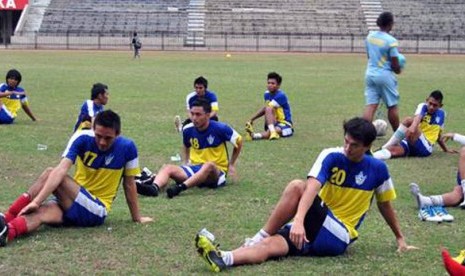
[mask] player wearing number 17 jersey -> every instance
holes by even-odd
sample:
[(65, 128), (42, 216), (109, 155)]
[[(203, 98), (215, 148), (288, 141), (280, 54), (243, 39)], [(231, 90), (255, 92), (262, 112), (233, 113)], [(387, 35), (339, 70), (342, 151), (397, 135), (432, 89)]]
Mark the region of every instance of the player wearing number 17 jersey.
[[(71, 138), (60, 162), (56, 167), (46, 169), (28, 191), (19, 196), (11, 205), (4, 215), (0, 213), (0, 246), (5, 246), (7, 242), (27, 233), (33, 232), (43, 224), (64, 225), (69, 225), (81, 227), (91, 227), (103, 224), (115, 198), (119, 185), (122, 179), (127, 204), (133, 221), (143, 223), (152, 221), (151, 218), (139, 216), (138, 202), (135, 184), (135, 177), (139, 172), (137, 150), (133, 141), (120, 135), (120, 117), (112, 110), (100, 112), (95, 118), (93, 130), (86, 130), (75, 133)], [(74, 178), (69, 177), (68, 172), (74, 164), (76, 168)], [(53, 194), (54, 198), (48, 202), (47, 198)]]

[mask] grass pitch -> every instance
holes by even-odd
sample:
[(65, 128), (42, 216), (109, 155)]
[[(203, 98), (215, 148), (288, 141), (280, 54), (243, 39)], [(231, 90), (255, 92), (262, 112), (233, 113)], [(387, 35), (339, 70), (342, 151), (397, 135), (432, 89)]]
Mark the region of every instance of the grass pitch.
[[(192, 189), (169, 201), (164, 194), (157, 198), (140, 198), (141, 214), (155, 217), (155, 223), (145, 225), (133, 224), (121, 190), (104, 226), (84, 229), (42, 227), (38, 232), (18, 239), (0, 250), (0, 270), (2, 274), (202, 274), (209, 271), (195, 251), (193, 237), (200, 228), (206, 227), (214, 233), (224, 249), (234, 248), (242, 243), (245, 237), (253, 235), (265, 222), (286, 184), (294, 178), (304, 178), (321, 149), (343, 144), (342, 121), (362, 113), (364, 102), (363, 92), (366, 55), (342, 54), (305, 54), (231, 53), (230, 58), (223, 53), (164, 52), (142, 52), (142, 60), (132, 60), (132, 52), (56, 51), (6, 51), (0, 51), (3, 77), (11, 67), (20, 70), (23, 75), (22, 85), (29, 93), (31, 108), (40, 121), (34, 124), (22, 111), (12, 126), (0, 126), (0, 210), (5, 210), (13, 200), (30, 185), (44, 168), (56, 165), (71, 133), (80, 106), (90, 95), (91, 85), (96, 82), (109, 84), (110, 100), (107, 106), (121, 114), (124, 135), (134, 139), (138, 146), (141, 165), (156, 171), (181, 149), (181, 137), (174, 129), (173, 120), (175, 114), (185, 115), (185, 95), (192, 90), (193, 79), (203, 74), (209, 81), (209, 88), (218, 93), (220, 108), (219, 117), (242, 133), (244, 124), (260, 106), (268, 72), (276, 71), (283, 76), (282, 88), (287, 94), (291, 102), (296, 131), (294, 138), (271, 141), (246, 142), (238, 164), (239, 181), (217, 190)], [(444, 274), (439, 248), (443, 244), (454, 256), (464, 247), (465, 212), (457, 208), (448, 208), (455, 217), (454, 223), (433, 224), (419, 221), (414, 201), (408, 192), (408, 184), (414, 181), (420, 183), (423, 193), (436, 194), (451, 190), (454, 185), (458, 156), (443, 153), (437, 150), (431, 157), (389, 160), (388, 164), (397, 190), (398, 198), (394, 203), (404, 233), (409, 243), (418, 246), (420, 250), (398, 255), (394, 237), (376, 209), (372, 208), (360, 230), (360, 237), (343, 256), (328, 258), (289, 258), (253, 266), (244, 266), (231, 269), (229, 273), (248, 274), (318, 274), (433, 275)], [(445, 93), (444, 108), (447, 112), (446, 131), (463, 132), (464, 104), (461, 72), (465, 72), (465, 56), (425, 56), (407, 55), (408, 67), (398, 79), (401, 96), (401, 117), (413, 114), (416, 106), (434, 89), (441, 89)], [(47, 151), (37, 151), (37, 144), (48, 144)], [(374, 146), (379, 146), (386, 140), (378, 139)]]

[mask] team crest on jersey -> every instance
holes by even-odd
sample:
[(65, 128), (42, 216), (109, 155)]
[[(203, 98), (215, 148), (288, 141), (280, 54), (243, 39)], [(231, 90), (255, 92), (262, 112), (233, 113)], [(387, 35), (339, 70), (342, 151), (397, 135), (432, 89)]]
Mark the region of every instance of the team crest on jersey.
[(212, 135), (209, 135), (207, 138), (207, 143), (208, 141), (209, 145), (212, 145), (215, 139)]
[(360, 172), (360, 173), (355, 176), (355, 181), (357, 185), (362, 185), (365, 181), (367, 177), (367, 176), (363, 174), (363, 171)]
[(105, 157), (105, 165), (108, 166), (112, 161), (114, 157), (114, 155), (109, 155)]

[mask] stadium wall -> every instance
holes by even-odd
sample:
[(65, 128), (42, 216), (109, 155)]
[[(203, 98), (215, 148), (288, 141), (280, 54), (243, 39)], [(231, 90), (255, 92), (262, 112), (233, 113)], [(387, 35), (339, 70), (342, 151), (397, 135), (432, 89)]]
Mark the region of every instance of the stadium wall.
[[(141, 35), (143, 50), (192, 51), (247, 51), (264, 52), (268, 51), (279, 52), (333, 52), (356, 53), (365, 52), (364, 43), (365, 36), (333, 34), (292, 34), (288, 33), (254, 34), (203, 33), (204, 42), (200, 45), (186, 43), (184, 34), (157, 32), (157, 33)], [(130, 48), (130, 34), (126, 37), (110, 37), (101, 35), (93, 36), (82, 36), (70, 33), (63, 35), (54, 36), (37, 33), (11, 37), (11, 44), (2, 46), (6, 48), (22, 49), (70, 49), (74, 50), (81, 49), (106, 50), (126, 50)], [(414, 35), (409, 38), (399, 39), (402, 52), (410, 53), (465, 54), (465, 37), (448, 36), (432, 39)]]

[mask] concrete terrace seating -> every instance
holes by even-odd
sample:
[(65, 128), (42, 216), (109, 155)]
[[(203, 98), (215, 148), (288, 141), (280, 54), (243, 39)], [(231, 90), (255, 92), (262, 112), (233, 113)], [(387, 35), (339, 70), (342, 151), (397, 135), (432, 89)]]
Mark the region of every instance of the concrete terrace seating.
[(39, 32), (46, 35), (62, 35), (68, 33), (83, 36), (95, 36), (99, 35), (110, 36), (125, 36), (134, 31), (141, 33), (168, 32), (177, 34), (186, 32), (187, 20), (186, 8), (189, 2), (189, 0), (119, 0), (84, 0), (80, 1), (58, 0), (52, 0), (48, 8), (45, 13)]
[(328, 0), (284, 0), (280, 1), (264, 0), (260, 1), (250, 0), (235, 1), (221, 0), (206, 0), (206, 30), (209, 32), (220, 32), (235, 33), (247, 35), (254, 34), (276, 34), (289, 33), (294, 34), (315, 33), (338, 34), (367, 34), (367, 29), (361, 9), (359, 0), (348, 0), (344, 1)]
[(392, 33), (399, 38), (413, 38), (417, 35), (429, 39), (433, 39), (438, 36), (465, 36), (465, 5), (463, 0), (394, 0), (382, 2), (384, 10), (388, 10), (393, 12), (395, 17), (395, 25)]

